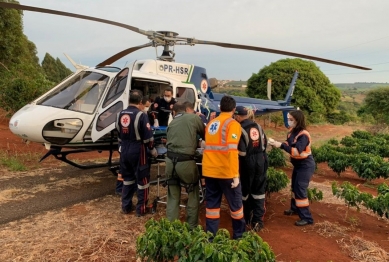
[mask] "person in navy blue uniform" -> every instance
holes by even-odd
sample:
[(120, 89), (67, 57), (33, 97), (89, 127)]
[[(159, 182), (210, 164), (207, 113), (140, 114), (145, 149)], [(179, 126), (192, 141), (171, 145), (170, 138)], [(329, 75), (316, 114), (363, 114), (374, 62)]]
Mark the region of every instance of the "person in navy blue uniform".
[(153, 157), (157, 157), (157, 152), (154, 146), (153, 140), (153, 135), (147, 115), (140, 110), (142, 98), (142, 92), (138, 90), (132, 90), (130, 94), (129, 104), (128, 108), (119, 113), (117, 125), (121, 142), (120, 169), (123, 178), (122, 201), (122, 212), (126, 214), (130, 213), (134, 208), (132, 201), (134, 193), (137, 192), (138, 201), (136, 205), (136, 212), (137, 216), (141, 216), (147, 213), (147, 204), (149, 193), (149, 182), (150, 178), (148, 154), (147, 150)]
[(164, 95), (161, 99), (161, 97), (157, 97), (154, 102), (152, 106), (152, 111), (156, 112), (157, 113), (153, 123), (154, 127), (163, 126), (168, 126), (169, 118), (170, 115), (172, 111), (173, 106), (176, 102), (176, 101), (173, 97), (173, 92), (172, 88), (169, 87), (164, 90)]
[(298, 215), (300, 219), (294, 223), (297, 226), (303, 226), (314, 223), (309, 207), (309, 201), (307, 195), (307, 189), (311, 178), (315, 169), (315, 162), (312, 156), (311, 147), (311, 138), (309, 133), (306, 129), (305, 117), (302, 111), (298, 110), (288, 112), (288, 125), (291, 129), (287, 136), (287, 140), (282, 143), (269, 138), (269, 144), (282, 149), (290, 154), (291, 163), (293, 164), (292, 181), (291, 180), (292, 194), (291, 205), (290, 209), (284, 211), (284, 215)]
[(261, 126), (257, 123), (249, 118), (252, 111), (242, 106), (237, 106), (235, 112), (234, 119), (239, 122), (242, 128), (242, 135), (238, 145), (239, 157), (239, 170), (242, 189), (242, 195), (244, 216), (247, 226), (249, 226), (251, 230), (258, 231), (264, 227), (265, 203), (267, 161), (266, 151), (267, 141), (266, 136)]

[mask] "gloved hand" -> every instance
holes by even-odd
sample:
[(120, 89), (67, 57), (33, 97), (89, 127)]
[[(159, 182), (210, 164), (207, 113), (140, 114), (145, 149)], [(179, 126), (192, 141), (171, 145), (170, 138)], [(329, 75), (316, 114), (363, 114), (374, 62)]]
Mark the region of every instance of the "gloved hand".
[(154, 127), (159, 127), (159, 124), (158, 119), (154, 119)]
[(277, 148), (280, 148), (282, 143), (277, 141), (274, 141), (273, 146)]
[(201, 142), (201, 148), (205, 148), (206, 144), (206, 143), (203, 139)]
[(158, 155), (158, 153), (156, 149), (157, 148), (153, 148), (152, 150), (150, 150), (151, 157), (152, 155), (155, 159)]
[(268, 144), (274, 147), (279, 148), (281, 147), (281, 142), (275, 141), (274, 139), (270, 138), (268, 140)]
[(239, 177), (235, 177), (234, 179), (233, 177), (233, 182), (231, 184), (231, 188), (236, 188), (239, 184), (240, 182)]

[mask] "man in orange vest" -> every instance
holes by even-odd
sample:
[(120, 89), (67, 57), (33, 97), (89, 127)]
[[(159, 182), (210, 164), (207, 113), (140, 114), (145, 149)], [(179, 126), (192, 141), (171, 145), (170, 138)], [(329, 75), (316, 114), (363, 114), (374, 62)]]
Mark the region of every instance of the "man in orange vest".
[(220, 206), (223, 193), (228, 202), (232, 219), (233, 237), (235, 239), (241, 238), (245, 228), (245, 222), (243, 213), (242, 192), (239, 177), (238, 145), (241, 135), (241, 127), (239, 123), (232, 118), (236, 107), (236, 102), (231, 96), (224, 96), (220, 102), (220, 106), (221, 114), (216, 118), (210, 121), (207, 126), (205, 132), (205, 140), (206, 144), (203, 153), (202, 167), (206, 185), (206, 230), (215, 235), (218, 229), (220, 218)]

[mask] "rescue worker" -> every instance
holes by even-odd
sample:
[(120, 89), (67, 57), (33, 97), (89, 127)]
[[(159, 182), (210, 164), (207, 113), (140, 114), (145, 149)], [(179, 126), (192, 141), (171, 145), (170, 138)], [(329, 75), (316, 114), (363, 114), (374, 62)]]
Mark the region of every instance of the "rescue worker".
[(159, 97), (156, 98), (152, 106), (152, 111), (158, 112), (157, 113), (155, 120), (154, 118), (154, 124), (153, 122), (154, 127), (164, 126), (168, 126), (169, 120), (169, 116), (171, 116), (171, 113), (173, 106), (176, 102), (176, 101), (173, 97), (173, 89), (169, 87), (164, 90), (164, 93), (163, 98)]
[(195, 159), (195, 155), (197, 147), (197, 135), (204, 139), (204, 126), (199, 117), (194, 114), (189, 114), (185, 112), (185, 106), (180, 103), (176, 103), (173, 107), (174, 117), (167, 129), (167, 147), (166, 170), (166, 175), (168, 188), (167, 201), (167, 217), (169, 221), (173, 221), (179, 218), (179, 208), (181, 196), (181, 185), (185, 188), (188, 194), (188, 201), (186, 207), (186, 219), (191, 229), (195, 228), (198, 224), (199, 204), (199, 174)]
[(150, 154), (154, 157), (158, 156), (153, 144), (153, 134), (147, 116), (139, 109), (142, 98), (142, 93), (138, 90), (132, 90), (130, 94), (129, 104), (128, 108), (120, 112), (117, 125), (121, 142), (120, 172), (123, 178), (122, 201), (122, 212), (128, 214), (134, 209), (132, 199), (135, 192), (137, 192), (138, 201), (136, 205), (136, 215), (141, 216), (148, 212), (146, 208), (148, 199), (149, 183), (150, 178), (148, 157), (147, 154), (147, 149), (150, 149)]
[(239, 179), (238, 162), (238, 145), (241, 135), (241, 127), (239, 123), (232, 118), (235, 111), (236, 101), (230, 96), (223, 96), (220, 102), (220, 108), (221, 112), (219, 116), (210, 121), (206, 127), (205, 136), (205, 147), (203, 155), (203, 176), (205, 177), (206, 191), (206, 231), (211, 232), (214, 236), (218, 229), (220, 218), (220, 207), (223, 193), (228, 202), (232, 219), (233, 237), (235, 239), (241, 238), (245, 228), (245, 222), (243, 212), (242, 193)]
[(314, 223), (309, 207), (309, 201), (307, 195), (307, 189), (311, 178), (315, 169), (315, 162), (312, 156), (311, 147), (311, 138), (309, 133), (306, 129), (305, 117), (302, 111), (296, 110), (288, 113), (287, 117), (288, 119), (288, 125), (291, 129), (287, 136), (287, 140), (282, 143), (269, 138), (269, 144), (275, 147), (280, 148), (290, 154), (290, 160), (294, 167), (293, 167), (291, 186), (292, 192), (291, 205), (290, 209), (284, 211), (284, 215), (298, 215), (300, 219), (294, 223), (297, 226), (303, 226)]
[(264, 227), (264, 223), (263, 219), (265, 212), (265, 201), (267, 160), (266, 156), (266, 136), (261, 126), (257, 123), (249, 119), (249, 110), (242, 106), (237, 106), (235, 112), (234, 118), (239, 122), (242, 128), (242, 135), (238, 145), (239, 155), (239, 168), (242, 191), (242, 196), (245, 222), (253, 231), (258, 231)]
[(201, 112), (196, 112), (194, 109), (194, 104), (188, 101), (184, 102), (183, 104), (185, 107), (185, 112), (188, 113), (197, 114), (201, 119), (205, 126), (208, 122), (208, 121), (206, 117), (204, 117), (206, 116), (200, 113)]
[[(144, 96), (139, 106), (139, 109), (142, 111), (147, 115), (151, 104), (148, 96)], [(123, 178), (121, 172), (120, 174), (120, 170), (117, 171), (119, 171), (117, 175), (117, 180), (116, 184), (115, 193), (120, 196), (122, 195), (123, 182)], [(118, 142), (119, 150), (118, 149), (119, 155), (121, 152), (121, 140), (122, 139), (118, 138)], [(149, 165), (149, 171), (150, 173), (150, 169), (151, 165)]]

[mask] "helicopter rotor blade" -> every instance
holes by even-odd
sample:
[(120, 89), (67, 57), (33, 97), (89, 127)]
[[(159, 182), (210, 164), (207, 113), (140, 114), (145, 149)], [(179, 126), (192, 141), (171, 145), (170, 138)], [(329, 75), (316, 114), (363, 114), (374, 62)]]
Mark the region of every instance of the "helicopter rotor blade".
[(297, 57), (306, 59), (311, 60), (332, 64), (348, 67), (364, 70), (371, 70), (371, 68), (364, 67), (356, 65), (341, 62), (327, 59), (308, 55), (285, 51), (260, 47), (244, 45), (227, 43), (201, 40), (194, 39), (188, 38), (188, 41), (194, 44), (214, 45), (222, 47), (229, 48), (249, 50), (262, 52), (271, 53), (289, 56)]
[(102, 66), (109, 65), (127, 55), (142, 48), (151, 46), (154, 44), (152, 42), (142, 45), (129, 48), (122, 51), (114, 55), (100, 63), (96, 66), (98, 67)]
[(0, 7), (7, 8), (11, 8), (21, 10), (36, 12), (45, 13), (63, 16), (71, 17), (88, 20), (112, 25), (117, 26), (128, 29), (137, 33), (148, 36), (153, 36), (157, 33), (155, 32), (142, 30), (136, 27), (121, 23), (104, 19), (72, 13), (65, 12), (49, 9), (41, 8), (30, 6), (23, 5), (4, 2), (0, 2)]

